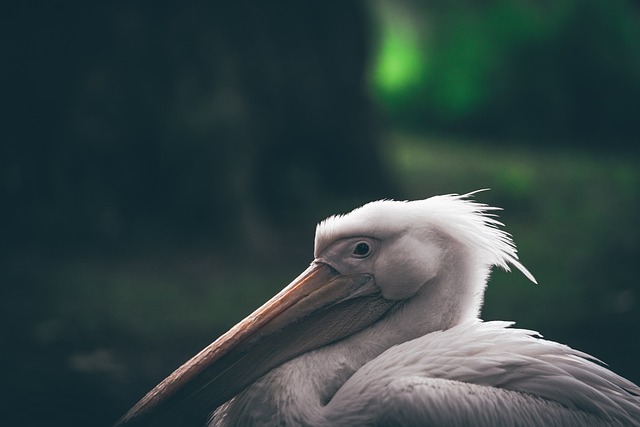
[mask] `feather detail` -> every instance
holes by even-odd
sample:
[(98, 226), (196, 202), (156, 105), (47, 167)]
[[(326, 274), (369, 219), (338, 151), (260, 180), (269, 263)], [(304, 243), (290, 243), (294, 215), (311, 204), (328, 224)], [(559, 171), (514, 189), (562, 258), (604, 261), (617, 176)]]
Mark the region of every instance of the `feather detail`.
[[(435, 332), (390, 348), (380, 356), (362, 367), (338, 392), (334, 398), (334, 402), (340, 402), (343, 396), (397, 393), (400, 378), (413, 378), (403, 383), (408, 387), (418, 384), (424, 384), (427, 379), (447, 380), (486, 388), (485, 393), (490, 389), (503, 390), (497, 393), (507, 398), (509, 391), (522, 393), (556, 404), (597, 420), (625, 425), (639, 425), (640, 415), (640, 388), (634, 384), (598, 364), (597, 360), (586, 354), (561, 344), (541, 339), (537, 332), (522, 329), (510, 328), (511, 322), (494, 321), (490, 322), (470, 321), (444, 331)], [(434, 391), (431, 387), (417, 387), (422, 393)], [(425, 397), (406, 397), (421, 400)]]
[(406, 201), (383, 200), (371, 202), (344, 215), (331, 216), (317, 225), (314, 252), (319, 255), (330, 243), (342, 238), (359, 234), (382, 239), (392, 234), (397, 234), (418, 226), (434, 228), (463, 244), (475, 254), (482, 257), (487, 266), (497, 266), (510, 272), (510, 265), (514, 266), (533, 282), (537, 283), (533, 275), (519, 262), (515, 245), (510, 234), (499, 228), (504, 225), (491, 213), (501, 209), (476, 202), (470, 199), (475, 192), (463, 195), (451, 194), (432, 197), (424, 200)]

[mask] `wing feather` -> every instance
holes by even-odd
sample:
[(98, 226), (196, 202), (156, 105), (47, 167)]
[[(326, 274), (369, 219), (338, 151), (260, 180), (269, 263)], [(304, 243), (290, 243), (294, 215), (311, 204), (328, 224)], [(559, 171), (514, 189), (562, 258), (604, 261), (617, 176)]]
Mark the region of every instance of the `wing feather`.
[[(445, 331), (435, 332), (391, 348), (364, 366), (347, 381), (330, 402), (331, 412), (344, 414), (348, 412), (361, 410), (370, 413), (372, 423), (394, 421), (388, 417), (399, 416), (398, 421), (391, 424), (403, 424), (411, 417), (448, 425), (483, 425), (477, 422), (468, 424), (469, 420), (486, 419), (486, 425), (551, 425), (552, 418), (544, 418), (545, 422), (540, 422), (546, 412), (564, 421), (564, 425), (640, 425), (640, 388), (598, 364), (596, 359), (564, 345), (542, 339), (536, 332), (513, 328), (509, 322), (491, 322), (471, 321)], [(531, 422), (514, 422), (523, 416)]]
[(530, 426), (597, 426), (624, 425), (622, 421), (605, 420), (577, 410), (568, 408), (556, 402), (550, 402), (530, 394), (450, 380), (435, 378), (409, 377), (393, 381), (377, 410), (375, 425), (426, 426)]

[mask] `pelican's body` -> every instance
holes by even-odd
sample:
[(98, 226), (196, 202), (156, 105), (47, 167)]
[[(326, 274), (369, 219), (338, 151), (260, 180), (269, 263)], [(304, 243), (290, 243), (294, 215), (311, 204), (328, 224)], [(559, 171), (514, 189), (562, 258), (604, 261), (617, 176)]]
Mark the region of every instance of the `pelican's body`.
[(463, 426), (640, 425), (640, 388), (598, 364), (588, 356), (563, 345), (539, 339), (533, 332), (510, 328), (506, 322), (483, 322), (478, 319), (490, 267), (514, 265), (533, 281), (533, 277), (519, 262), (510, 236), (497, 228), (500, 224), (488, 212), (494, 209), (471, 201), (465, 196), (452, 195), (411, 202), (380, 201), (371, 203), (344, 216), (328, 218), (317, 227), (313, 264), (288, 287), (162, 382), (122, 419), (122, 425), (205, 425), (216, 426), (281, 425), (289, 426), (422, 425)]
[[(509, 328), (510, 323), (470, 321), (444, 331), (438, 331), (392, 347), (360, 367), (352, 365), (354, 358), (335, 355), (336, 351), (323, 349), (300, 357), (272, 371), (244, 392), (218, 410), (211, 426), (265, 425), (360, 426), (364, 425), (441, 426), (583, 426), (638, 425), (640, 411), (636, 386), (588, 359), (586, 355), (560, 344), (539, 339), (530, 331)], [(327, 394), (332, 396), (326, 403)]]

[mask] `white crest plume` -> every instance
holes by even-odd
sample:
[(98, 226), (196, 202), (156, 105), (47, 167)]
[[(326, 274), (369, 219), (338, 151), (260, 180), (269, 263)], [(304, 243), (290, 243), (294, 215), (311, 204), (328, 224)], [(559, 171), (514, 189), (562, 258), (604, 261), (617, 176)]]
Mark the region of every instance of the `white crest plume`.
[(390, 235), (400, 233), (410, 228), (430, 228), (445, 234), (469, 248), (482, 259), (487, 266), (495, 265), (510, 272), (510, 265), (514, 266), (533, 282), (537, 283), (534, 277), (518, 260), (517, 251), (510, 234), (499, 228), (503, 225), (492, 212), (502, 209), (474, 201), (470, 197), (478, 191), (462, 195), (454, 194), (435, 196), (424, 200), (408, 201), (383, 200), (371, 202), (344, 215), (334, 215), (319, 223), (316, 229), (314, 254), (318, 254), (329, 244), (338, 239), (359, 234), (382, 239)]

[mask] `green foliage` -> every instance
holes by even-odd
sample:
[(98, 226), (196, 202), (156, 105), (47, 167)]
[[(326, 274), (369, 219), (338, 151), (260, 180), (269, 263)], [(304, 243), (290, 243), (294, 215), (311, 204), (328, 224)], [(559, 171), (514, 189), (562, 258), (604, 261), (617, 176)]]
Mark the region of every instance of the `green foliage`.
[[(640, 25), (636, 6), (627, 0), (597, 1), (562, 0), (553, 2), (492, 0), (484, 2), (462, 1), (424, 6), (414, 1), (412, 19), (398, 20), (391, 1), (379, 15), (381, 40), (377, 60), (372, 71), (374, 91), (395, 123), (406, 127), (501, 137), (543, 140), (601, 140), (604, 136), (627, 141), (638, 135), (639, 125), (633, 114), (640, 102)], [(395, 70), (393, 85), (378, 76), (386, 76), (387, 70)], [(397, 71), (406, 66), (405, 73)]]
[(385, 24), (381, 27), (380, 44), (376, 57), (372, 80), (375, 87), (388, 103), (400, 108), (406, 103), (411, 94), (422, 82), (423, 77), (428, 71), (428, 65), (425, 60), (424, 47), (424, 41), (420, 40), (420, 35), (410, 16), (400, 10), (382, 4), (380, 13), (385, 19)]

